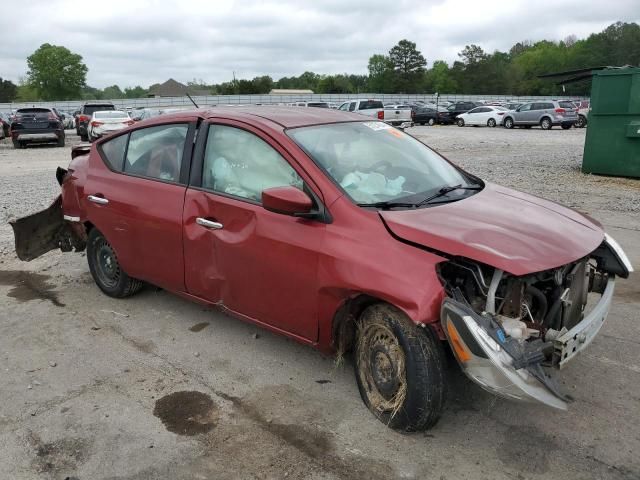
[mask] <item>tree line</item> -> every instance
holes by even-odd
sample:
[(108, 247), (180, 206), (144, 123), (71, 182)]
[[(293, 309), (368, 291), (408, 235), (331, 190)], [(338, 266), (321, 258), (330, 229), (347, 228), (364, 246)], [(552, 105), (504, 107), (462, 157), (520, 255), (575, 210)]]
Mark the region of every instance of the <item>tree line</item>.
[[(590, 80), (567, 85), (563, 88), (550, 80), (537, 78), (540, 74), (600, 66), (640, 65), (640, 26), (636, 23), (617, 22), (581, 40), (572, 35), (561, 41), (523, 41), (515, 44), (507, 52), (495, 51), (489, 54), (476, 44), (467, 45), (458, 55), (459, 59), (450, 64), (443, 60), (434, 59), (429, 69), (427, 60), (412, 41), (401, 40), (386, 53), (376, 53), (369, 58), (367, 75), (346, 73), (334, 75), (325, 75), (307, 71), (298, 76), (285, 77), (275, 80), (267, 75), (212, 84), (195, 79), (187, 83), (190, 87), (216, 95), (245, 94), (266, 94), (272, 89), (309, 89), (317, 93), (408, 93), (472, 94), (489, 95), (589, 95)], [(116, 84), (100, 90), (86, 85), (87, 68), (80, 56), (61, 46), (47, 44), (42, 45), (27, 59), (28, 73), (17, 85), (0, 77), (0, 102), (50, 100), (139, 98), (146, 96), (149, 90), (139, 86), (121, 88)]]

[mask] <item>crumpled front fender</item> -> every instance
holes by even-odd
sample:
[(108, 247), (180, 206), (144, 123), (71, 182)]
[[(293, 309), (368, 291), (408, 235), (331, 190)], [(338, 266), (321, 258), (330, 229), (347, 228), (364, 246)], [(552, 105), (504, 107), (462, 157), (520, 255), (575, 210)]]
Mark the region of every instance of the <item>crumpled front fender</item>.
[(58, 196), (54, 202), (46, 209), (31, 215), (9, 222), (14, 232), (16, 253), (19, 259), (25, 261), (30, 261), (50, 251), (58, 248), (64, 252), (73, 251), (83, 251), (86, 245), (86, 235), (82, 224), (73, 224), (65, 220), (62, 209), (62, 197)]

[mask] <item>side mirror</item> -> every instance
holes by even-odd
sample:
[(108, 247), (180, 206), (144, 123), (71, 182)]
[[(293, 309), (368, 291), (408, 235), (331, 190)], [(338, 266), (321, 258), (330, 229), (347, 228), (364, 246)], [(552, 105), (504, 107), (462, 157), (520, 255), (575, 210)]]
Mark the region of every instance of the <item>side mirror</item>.
[(304, 192), (292, 186), (285, 186), (283, 187), (276, 187), (263, 190), (261, 197), (262, 199), (262, 206), (267, 210), (276, 213), (287, 215), (305, 217), (312, 213), (313, 203), (311, 198)]

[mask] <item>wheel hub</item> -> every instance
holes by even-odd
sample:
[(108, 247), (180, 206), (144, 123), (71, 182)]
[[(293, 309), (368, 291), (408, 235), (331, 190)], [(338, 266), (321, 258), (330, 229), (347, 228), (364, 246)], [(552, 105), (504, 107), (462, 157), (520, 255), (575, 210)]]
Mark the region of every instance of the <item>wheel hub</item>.
[(372, 348), (370, 358), (371, 372), (374, 383), (381, 395), (387, 400), (391, 400), (398, 389), (400, 384), (398, 377), (398, 366), (393, 354), (384, 345), (377, 345)]
[(112, 286), (117, 284), (120, 274), (120, 268), (114, 253), (112, 249), (108, 243), (105, 242), (98, 246), (96, 251), (96, 255), (98, 275), (101, 281), (107, 286)]

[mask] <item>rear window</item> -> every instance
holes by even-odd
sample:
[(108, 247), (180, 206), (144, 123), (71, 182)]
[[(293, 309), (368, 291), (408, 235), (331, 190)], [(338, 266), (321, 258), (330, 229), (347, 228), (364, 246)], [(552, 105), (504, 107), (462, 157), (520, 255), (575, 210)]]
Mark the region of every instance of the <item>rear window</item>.
[(47, 114), (51, 112), (51, 110), (44, 108), (22, 108), (24, 109), (19, 109), (15, 112), (18, 114), (28, 114), (39, 113), (43, 113)]
[(328, 103), (322, 102), (310, 102), (306, 104), (309, 107), (328, 108), (330, 108), (329, 107)]
[(359, 110), (374, 109), (380, 109), (384, 108), (382, 101), (368, 100), (364, 101), (361, 101), (359, 106)]
[(572, 102), (568, 101), (561, 101), (560, 100), (559, 105), (561, 108), (570, 109), (574, 109), (576, 108), (574, 104)]
[(114, 111), (96, 111), (94, 115), (96, 119), (97, 118), (103, 119), (124, 118), (129, 118), (129, 116), (125, 113), (126, 112), (113, 110)]
[(84, 110), (84, 114), (92, 115), (94, 112), (98, 111), (111, 110), (115, 110), (115, 107), (112, 105), (107, 104), (103, 105), (86, 105), (83, 110)]

